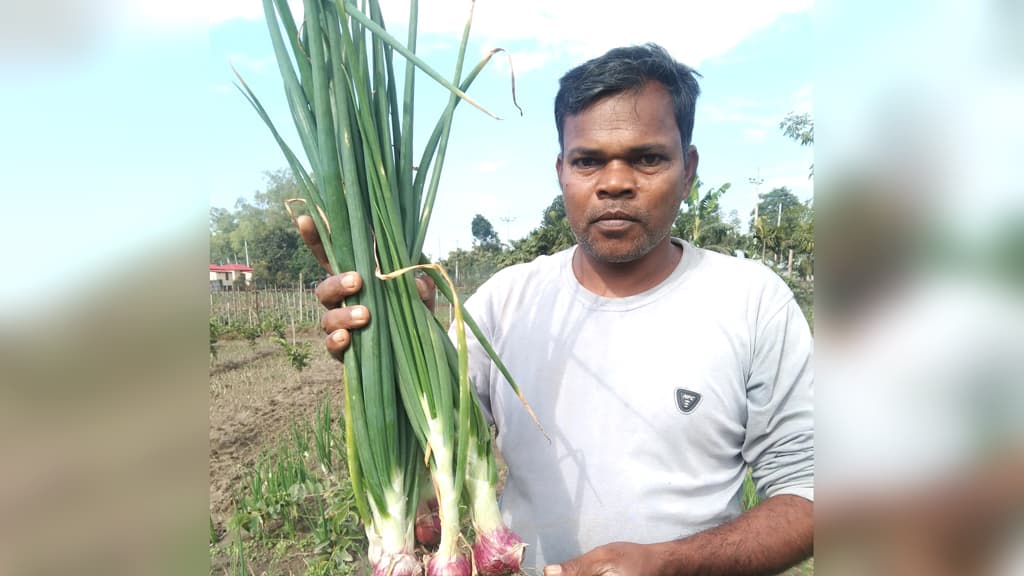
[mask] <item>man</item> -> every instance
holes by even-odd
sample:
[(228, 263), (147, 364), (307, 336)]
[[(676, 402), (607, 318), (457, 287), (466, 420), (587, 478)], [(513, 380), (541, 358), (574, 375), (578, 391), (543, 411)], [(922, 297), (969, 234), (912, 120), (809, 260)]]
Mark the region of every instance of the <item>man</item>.
[[(538, 431), (477, 343), (470, 342), (471, 374), (486, 414), (496, 426), (498, 446), (510, 467), (501, 505), (507, 524), (529, 544), (525, 566), (545, 567), (545, 575), (645, 574), (766, 574), (780, 571), (809, 556), (813, 548), (813, 439), (811, 359), (812, 344), (807, 324), (785, 283), (759, 264), (705, 251), (670, 237), (671, 225), (695, 178), (699, 155), (690, 142), (698, 87), (693, 72), (655, 45), (616, 49), (565, 74), (554, 107), (562, 150), (555, 164), (570, 224), (579, 243), (572, 249), (498, 272), (466, 304), (522, 389), (552, 441)], [(361, 307), (337, 308), (343, 297), (360, 289), (357, 274), (333, 276), (318, 289), (319, 298), (331, 309), (324, 317), (328, 349), (338, 356), (348, 344), (348, 330), (365, 324), (370, 312)], [(742, 514), (740, 492), (748, 464), (765, 502)]]

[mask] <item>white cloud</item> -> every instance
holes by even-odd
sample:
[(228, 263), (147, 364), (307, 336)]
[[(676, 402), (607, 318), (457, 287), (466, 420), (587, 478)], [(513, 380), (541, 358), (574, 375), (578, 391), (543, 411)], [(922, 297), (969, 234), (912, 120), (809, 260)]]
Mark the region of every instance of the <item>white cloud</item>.
[[(727, 53), (752, 34), (768, 27), (785, 14), (806, 12), (813, 7), (815, 0), (722, 0), (715, 2), (686, 1), (667, 3), (661, 0), (635, 0), (612, 9), (591, 0), (524, 0), (508, 2), (493, 1), (475, 3), (472, 35), (489, 47), (509, 47), (523, 43), (534, 46), (514, 64), (524, 72), (543, 65), (556, 55), (567, 54), (575, 58), (593, 57), (615, 46), (653, 41), (661, 44), (680, 60), (695, 67), (708, 59)], [(114, 0), (136, 20), (155, 27), (211, 27), (231, 20), (263, 18), (260, 3), (253, 0), (179, 0), (175, 2), (152, 0)], [(465, 24), (470, 3), (466, 0), (435, 0), (420, 6), (418, 28), (421, 36), (437, 35), (459, 38)], [(399, 31), (407, 25), (408, 0), (380, 0), (390, 30)], [(288, 0), (297, 19), (301, 17), (301, 0)]]
[(777, 129), (778, 119), (777, 115), (764, 113), (762, 104), (757, 102), (738, 99), (730, 99), (720, 103), (710, 102), (698, 109), (698, 124), (715, 123), (732, 125), (740, 129), (742, 140), (749, 143), (762, 143)]
[[(727, 53), (752, 33), (768, 27), (784, 14), (804, 12), (812, 8), (815, 0), (723, 0), (716, 2), (680, 2), (671, 4), (658, 0), (635, 0), (615, 10), (604, 8), (590, 0), (521, 0), (517, 2), (478, 2), (474, 10), (473, 34), (490, 45), (499, 46), (513, 42), (528, 41), (554, 53), (565, 52), (579, 58), (594, 56), (614, 46), (652, 41), (660, 43), (681, 60), (695, 66), (712, 57)], [(420, 9), (419, 24), (421, 33), (460, 34), (465, 21), (468, 4), (463, 0), (451, 0), (432, 3), (429, 10)], [(405, 0), (384, 0), (384, 9), (393, 19), (408, 12)]]
[[(229, 21), (238, 19), (251, 20), (263, 18), (262, 3), (254, 0), (178, 0), (171, 2), (160, 0), (114, 0), (121, 14), (125, 15), (130, 23), (152, 29), (190, 29), (211, 27)], [(302, 0), (287, 0), (297, 20), (302, 14)]]
[(517, 78), (532, 71), (540, 69), (553, 57), (552, 52), (523, 50), (525, 51), (509, 51), (505, 53), (496, 54), (493, 66), (493, 70), (502, 74), (507, 74), (510, 61)]

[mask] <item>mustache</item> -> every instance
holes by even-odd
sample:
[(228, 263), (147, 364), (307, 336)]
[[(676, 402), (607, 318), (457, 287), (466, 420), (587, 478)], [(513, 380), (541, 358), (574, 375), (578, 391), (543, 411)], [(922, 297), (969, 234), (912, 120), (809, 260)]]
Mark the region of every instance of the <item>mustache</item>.
[(585, 221), (591, 224), (603, 220), (615, 219), (642, 222), (646, 220), (647, 215), (646, 211), (632, 207), (621, 205), (606, 205), (588, 210), (585, 214)]

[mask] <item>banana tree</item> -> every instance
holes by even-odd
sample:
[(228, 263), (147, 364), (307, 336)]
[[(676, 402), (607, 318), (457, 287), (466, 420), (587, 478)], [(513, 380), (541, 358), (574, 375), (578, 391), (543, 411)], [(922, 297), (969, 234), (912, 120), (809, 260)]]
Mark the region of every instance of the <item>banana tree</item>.
[(721, 220), (720, 199), (731, 188), (731, 183), (726, 183), (717, 188), (702, 192), (703, 182), (696, 178), (685, 201), (686, 209), (679, 214), (673, 228), (673, 235), (686, 239), (697, 246), (729, 254), (729, 249), (720, 243), (734, 227), (730, 224)]

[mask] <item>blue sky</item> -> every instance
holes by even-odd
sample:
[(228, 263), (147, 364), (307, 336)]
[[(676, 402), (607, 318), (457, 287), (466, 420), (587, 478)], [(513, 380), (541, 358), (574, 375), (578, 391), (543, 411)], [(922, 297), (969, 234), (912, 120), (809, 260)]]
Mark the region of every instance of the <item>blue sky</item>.
[[(31, 25), (39, 15), (17, 12), (1, 27), (7, 39), (0, 49), (0, 122), (5, 136), (3, 200), (27, 213), (42, 205), (61, 207), (47, 212), (48, 228), (60, 234), (39, 234), (37, 220), (8, 218), (3, 238), (9, 246), (30, 237), (39, 250), (5, 251), (6, 265), (25, 266), (59, 255), (67, 262), (62, 274), (116, 259), (121, 253), (205, 219), (209, 205), (228, 207), (264, 186), (263, 172), (287, 166), (268, 132), (234, 87), (229, 63), (236, 65), (287, 134), (293, 135), (259, 2), (234, 0), (161, 3), (144, 0), (95, 0), (85, 8), (98, 16), (88, 21), (70, 13), (46, 34)], [(787, 184), (804, 199), (813, 195), (807, 175), (813, 152), (783, 137), (776, 126), (789, 110), (811, 111), (813, 51), (811, 0), (688, 2), (671, 3), (637, 0), (612, 10), (584, 0), (504, 2), (481, 0), (477, 3), (470, 54), (477, 58), (494, 46), (511, 51), (519, 100), (526, 113), (521, 118), (511, 103), (507, 65), (497, 58), (470, 93), (504, 119), (496, 122), (467, 106), (460, 106), (426, 252), (432, 254), (471, 244), (470, 221), (479, 212), (491, 220), (502, 237), (520, 238), (539, 224), (541, 211), (558, 192), (553, 166), (557, 148), (551, 105), (559, 77), (570, 67), (615, 45), (655, 41), (704, 74), (693, 142), (701, 153), (700, 175), (707, 184), (734, 183), (723, 204), (745, 219), (753, 204), (754, 190), (748, 179), (761, 174), (764, 189)], [(465, 15), (465, 1), (422, 1), (420, 54), (442, 72), (449, 71)], [(419, 136), (428, 131), (447, 96), (422, 75), (418, 87)], [(400, 0), (385, 1), (385, 16), (400, 35), (405, 11)], [(25, 289), (8, 283), (2, 296)]]

